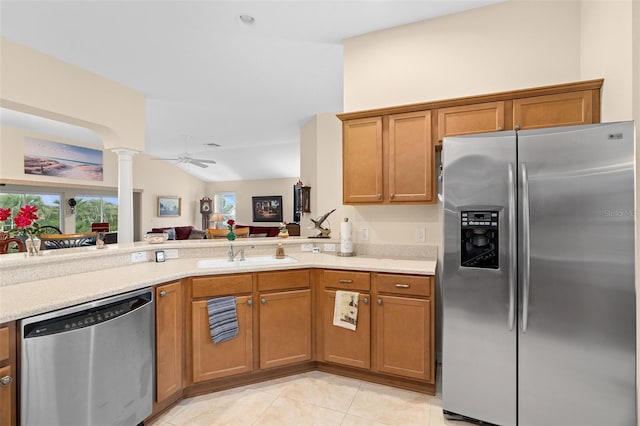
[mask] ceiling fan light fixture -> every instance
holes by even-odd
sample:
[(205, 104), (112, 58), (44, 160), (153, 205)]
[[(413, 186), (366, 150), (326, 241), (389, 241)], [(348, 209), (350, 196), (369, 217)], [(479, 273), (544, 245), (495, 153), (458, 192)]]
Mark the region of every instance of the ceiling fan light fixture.
[(252, 25), (255, 23), (255, 19), (253, 16), (246, 14), (242, 14), (238, 16), (239, 21), (244, 24), (247, 25)]

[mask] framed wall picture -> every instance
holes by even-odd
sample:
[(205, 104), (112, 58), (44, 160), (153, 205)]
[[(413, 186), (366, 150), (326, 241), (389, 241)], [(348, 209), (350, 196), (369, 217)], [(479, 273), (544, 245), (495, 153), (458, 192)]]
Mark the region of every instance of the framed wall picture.
[(282, 196), (254, 196), (252, 199), (253, 222), (283, 222), (282, 203)]
[(158, 196), (158, 217), (175, 217), (181, 215), (181, 197), (165, 196)]

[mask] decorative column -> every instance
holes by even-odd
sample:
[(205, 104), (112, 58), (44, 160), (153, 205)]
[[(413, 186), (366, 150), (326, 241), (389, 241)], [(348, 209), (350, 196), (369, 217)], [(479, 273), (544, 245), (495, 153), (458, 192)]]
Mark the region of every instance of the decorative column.
[(111, 150), (118, 155), (118, 244), (123, 243), (133, 243), (133, 197), (132, 156), (138, 152), (128, 149), (119, 148)]

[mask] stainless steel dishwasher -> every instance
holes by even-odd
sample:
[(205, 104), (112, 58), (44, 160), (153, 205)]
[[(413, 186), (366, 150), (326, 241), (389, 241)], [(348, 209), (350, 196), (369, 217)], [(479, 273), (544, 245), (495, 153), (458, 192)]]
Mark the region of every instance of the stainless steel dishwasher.
[(75, 426), (119, 425), (128, 426), (137, 425), (151, 414), (153, 397), (154, 343), (154, 301), (152, 289), (146, 289), (128, 293), (24, 319), (19, 324), (21, 341), (20, 424), (24, 426), (46, 425)]

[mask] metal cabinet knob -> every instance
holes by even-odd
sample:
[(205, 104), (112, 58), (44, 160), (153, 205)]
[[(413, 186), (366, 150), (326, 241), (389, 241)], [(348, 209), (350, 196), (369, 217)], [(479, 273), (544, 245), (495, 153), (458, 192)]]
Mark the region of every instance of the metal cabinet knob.
[(254, 305), (253, 304), (253, 302), (251, 299), (247, 301), (247, 305), (250, 306)]
[(266, 304), (267, 300), (265, 298), (261, 298), (261, 302), (262, 304)]
[(518, 124), (517, 123), (514, 127), (514, 130), (518, 131), (521, 130), (521, 126)]
[(504, 130), (503, 126), (499, 126), (497, 130), (499, 131), (503, 131)]
[(395, 198), (395, 194), (393, 193), (391, 193), (390, 196), (391, 199), (394, 199)]
[(363, 300), (363, 302), (365, 305), (369, 303), (368, 297), (367, 299), (366, 296)]
[(377, 304), (380, 305), (382, 304), (382, 299), (378, 298), (377, 300)]
[(163, 289), (160, 293), (160, 297), (165, 297), (167, 294), (168, 293), (164, 290)]
[(382, 199), (382, 194), (378, 193), (377, 195), (377, 199), (380, 200)]
[(0, 385), (5, 386), (9, 385), (12, 383), (13, 379), (11, 376), (5, 376), (1, 378), (0, 379)]

